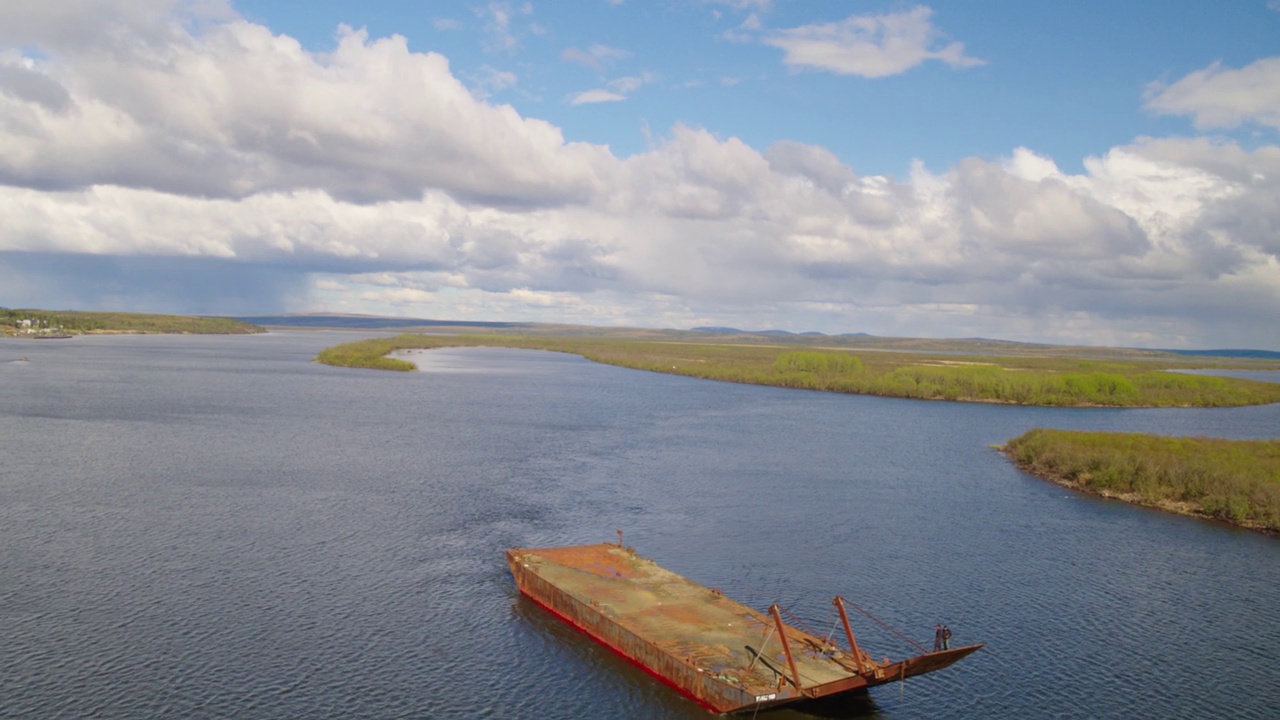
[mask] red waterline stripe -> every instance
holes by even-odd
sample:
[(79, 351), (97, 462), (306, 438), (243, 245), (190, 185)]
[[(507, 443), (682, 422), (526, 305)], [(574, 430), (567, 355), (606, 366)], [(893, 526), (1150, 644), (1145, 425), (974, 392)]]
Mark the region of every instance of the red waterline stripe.
[(582, 632), (597, 642), (646, 672), (666, 685), (676, 690), (709, 711), (721, 714), (726, 712), (715, 707), (703, 699), (698, 697), (637, 659), (630, 656), (604, 639), (594, 634), (590, 630), (558, 612), (521, 588), (521, 593), (537, 605), (561, 620)]

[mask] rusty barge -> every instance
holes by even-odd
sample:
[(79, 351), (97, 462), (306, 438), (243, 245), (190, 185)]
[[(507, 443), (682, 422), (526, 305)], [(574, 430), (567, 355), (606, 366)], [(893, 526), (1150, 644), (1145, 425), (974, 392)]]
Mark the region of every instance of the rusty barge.
[(984, 646), (979, 644), (926, 653), (896, 661), (876, 661), (857, 644), (842, 597), (834, 598), (848, 649), (785, 623), (776, 604), (763, 614), (655, 564), (619, 542), (570, 547), (507, 550), (507, 560), (520, 593), (713, 712), (734, 713), (831, 698), (945, 668)]

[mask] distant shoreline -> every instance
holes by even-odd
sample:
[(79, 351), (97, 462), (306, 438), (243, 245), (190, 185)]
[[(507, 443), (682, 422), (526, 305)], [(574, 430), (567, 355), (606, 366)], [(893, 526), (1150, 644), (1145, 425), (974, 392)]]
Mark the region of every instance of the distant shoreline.
[(0, 308), (0, 336), (20, 338), (53, 338), (64, 339), (71, 336), (118, 334), (257, 334), (267, 332), (259, 326), (229, 318), (197, 316), (81, 311), (53, 311), (34, 309), (14, 309)]
[(912, 399), (1055, 407), (1227, 407), (1280, 402), (1280, 383), (1165, 372), (1166, 359), (1101, 361), (1061, 357), (1016, 357), (935, 355), (897, 352), (858, 352), (791, 345), (642, 340), (615, 337), (478, 335), (438, 336), (406, 334), (400, 336), (367, 339), (326, 348), (314, 359), (320, 363), (345, 367), (406, 371), (416, 370), (415, 364), (389, 355), (395, 350), (477, 346), (549, 350), (573, 354), (604, 364), (704, 379), (787, 388)]

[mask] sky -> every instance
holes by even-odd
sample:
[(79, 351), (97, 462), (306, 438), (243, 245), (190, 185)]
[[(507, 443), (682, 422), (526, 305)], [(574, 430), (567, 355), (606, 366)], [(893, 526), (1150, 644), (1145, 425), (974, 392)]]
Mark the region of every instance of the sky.
[(663, 328), (710, 326), (922, 337), (984, 337), (1037, 342), (1165, 348), (1280, 348), (1280, 0), (1145, 0), (865, 2), (858, 0), (583, 0), (556, 2), (367, 0), (12, 0), (0, 4), (0, 306), (232, 315), (325, 312), (479, 321), (521, 321)]

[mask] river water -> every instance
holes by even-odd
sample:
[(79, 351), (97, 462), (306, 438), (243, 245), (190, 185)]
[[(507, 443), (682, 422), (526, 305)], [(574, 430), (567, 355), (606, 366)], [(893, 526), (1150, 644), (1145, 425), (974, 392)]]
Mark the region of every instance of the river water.
[[(760, 609), (778, 601), (820, 634), (831, 627), (837, 592), (926, 645), (936, 622), (951, 624), (957, 645), (984, 641), (988, 647), (946, 671), (874, 690), (857, 712), (876, 718), (1271, 718), (1280, 704), (1280, 539), (1076, 494), (1021, 473), (990, 447), (1036, 426), (1265, 438), (1280, 435), (1280, 406), (1195, 410), (1046, 409), (885, 399), (728, 384), (608, 367), (565, 354), (494, 349), (457, 349), (412, 353), (422, 372), (392, 373), (332, 368), (308, 362), (320, 348), (364, 335), (332, 332), (283, 332), (242, 337), (148, 336), (0, 342), (0, 625), (0, 717), (98, 718), (702, 718), (705, 711), (518, 596), (504, 563), (505, 548), (624, 540), (645, 556)], [(900, 657), (912, 648), (855, 614), (855, 632), (873, 655)]]

